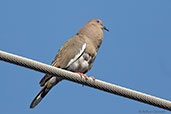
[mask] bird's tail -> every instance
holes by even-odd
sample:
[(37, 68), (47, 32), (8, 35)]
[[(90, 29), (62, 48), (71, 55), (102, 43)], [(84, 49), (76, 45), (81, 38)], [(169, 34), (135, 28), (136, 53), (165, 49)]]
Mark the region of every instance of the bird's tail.
[(44, 85), (41, 90), (36, 97), (35, 97), (30, 106), (30, 108), (34, 108), (37, 104), (41, 103), (40, 102), (47, 94), (52, 88), (54, 86), (59, 82), (62, 80), (60, 78), (60, 80), (56, 77), (54, 76), (50, 78)]
[(31, 104), (30, 107), (30, 108), (34, 108), (46, 95), (50, 90), (52, 88), (47, 88), (47, 86), (44, 86), (38, 94), (34, 99)]

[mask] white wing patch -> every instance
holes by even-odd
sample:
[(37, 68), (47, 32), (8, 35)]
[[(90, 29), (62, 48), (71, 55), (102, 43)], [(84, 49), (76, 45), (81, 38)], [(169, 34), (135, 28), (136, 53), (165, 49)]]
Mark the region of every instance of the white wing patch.
[(86, 43), (84, 43), (81, 49), (80, 51), (79, 49), (79, 53), (76, 55), (75, 56), (73, 59), (71, 59), (65, 68), (69, 67), (69, 66), (79, 58), (77, 57), (81, 57), (80, 56), (84, 51), (86, 48)]

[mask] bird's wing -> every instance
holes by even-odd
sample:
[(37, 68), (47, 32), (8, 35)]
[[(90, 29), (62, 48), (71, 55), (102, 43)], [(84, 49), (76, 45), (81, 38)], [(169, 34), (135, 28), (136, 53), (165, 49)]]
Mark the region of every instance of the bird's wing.
[(80, 38), (78, 38), (80, 37), (76, 35), (74, 36), (65, 43), (58, 52), (55, 58), (52, 63), (52, 67), (53, 66), (60, 68), (66, 68), (74, 62), (82, 55), (86, 48), (86, 44), (84, 40)]
[[(52, 62), (52, 66), (59, 67), (57, 68), (62, 68), (64, 69), (68, 67), (74, 62), (79, 59), (79, 58), (84, 52), (86, 48), (86, 44), (84, 40), (80, 38), (78, 38), (80, 37), (76, 35), (74, 36), (65, 43), (58, 52), (55, 58)], [(47, 74), (41, 79), (40, 84), (42, 86), (53, 76), (51, 75)]]

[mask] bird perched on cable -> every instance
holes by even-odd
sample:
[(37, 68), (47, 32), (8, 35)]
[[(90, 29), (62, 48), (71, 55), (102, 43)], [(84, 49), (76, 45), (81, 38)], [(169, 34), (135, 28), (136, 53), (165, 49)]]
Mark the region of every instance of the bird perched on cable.
[[(103, 29), (109, 31), (103, 24), (103, 22), (99, 19), (92, 19), (80, 29), (78, 33), (68, 40), (61, 48), (57, 54), (55, 58), (52, 63), (52, 66), (78, 73), (83, 74), (81, 75), (85, 76), (84, 74), (92, 68), (94, 60), (95, 60), (96, 56), (96, 55), (101, 44), (103, 39)], [(62, 78), (61, 77), (57, 77), (52, 75), (47, 74), (41, 79), (40, 84), (41, 87), (42, 85), (42, 89), (41, 90), (31, 103), (30, 108), (34, 108), (46, 95), (51, 89), (54, 86), (61, 81), (62, 81)]]

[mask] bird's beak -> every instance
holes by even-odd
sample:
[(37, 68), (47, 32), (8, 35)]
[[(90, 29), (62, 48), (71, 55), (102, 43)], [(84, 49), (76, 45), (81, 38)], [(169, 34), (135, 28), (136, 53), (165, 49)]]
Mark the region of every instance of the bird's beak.
[(103, 29), (109, 32), (109, 30), (104, 26), (103, 25)]

